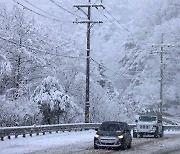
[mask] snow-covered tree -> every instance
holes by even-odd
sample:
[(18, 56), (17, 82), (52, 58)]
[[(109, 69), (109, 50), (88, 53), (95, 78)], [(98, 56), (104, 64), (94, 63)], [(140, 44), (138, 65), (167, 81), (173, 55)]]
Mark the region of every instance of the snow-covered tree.
[[(143, 3), (142, 8), (138, 15), (140, 16), (137, 18), (142, 20), (133, 20), (133, 32), (134, 36), (125, 40), (123, 52), (124, 53), (119, 63), (120, 72), (121, 72), (127, 76), (127, 78), (131, 78), (127, 87), (123, 94), (124, 101), (127, 101), (130, 106), (134, 106), (133, 107), (130, 112), (139, 112), (143, 110), (150, 109), (157, 110), (158, 108), (160, 96), (160, 47), (152, 48), (152, 44), (161, 44), (162, 38), (162, 32), (164, 35), (164, 44), (175, 45), (174, 47), (164, 47), (164, 63), (163, 67), (164, 71), (164, 83), (163, 94), (164, 98), (163, 102), (163, 106), (168, 103), (176, 98), (177, 94), (175, 91), (174, 84), (178, 85), (179, 81), (176, 77), (176, 73), (178, 72), (178, 64), (176, 60), (179, 55), (176, 45), (178, 44), (179, 44), (179, 40), (177, 36), (179, 34), (178, 21), (179, 21), (178, 17), (180, 14), (177, 8), (179, 1), (157, 1), (147, 1)], [(173, 79), (176, 78), (176, 80)]]
[(0, 104), (0, 109), (1, 113), (0, 118), (0, 126), (4, 127), (9, 126), (26, 125), (40, 124), (41, 122), (41, 118), (42, 118), (38, 108), (38, 105), (36, 104), (32, 101), (25, 97), (21, 97), (20, 99), (15, 100), (9, 95), (7, 96), (0, 96), (1, 99)]
[[(80, 114), (80, 111), (77, 110), (77, 107), (72, 101), (68, 95), (66, 95), (62, 87), (59, 83), (57, 79), (53, 77), (49, 76), (43, 80), (41, 85), (40, 85), (35, 89), (33, 97), (35, 102), (40, 105), (39, 106), (39, 107), (43, 115), (44, 121), (44, 123), (49, 123), (47, 124), (56, 123), (72, 122), (72, 119), (79, 115), (76, 114)], [(73, 113), (73, 115), (71, 116), (67, 116), (71, 114)], [(63, 118), (63, 122), (62, 120)]]

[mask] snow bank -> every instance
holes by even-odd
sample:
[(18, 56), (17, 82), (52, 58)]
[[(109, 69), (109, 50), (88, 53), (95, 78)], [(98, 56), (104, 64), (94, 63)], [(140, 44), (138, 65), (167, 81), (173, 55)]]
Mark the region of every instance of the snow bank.
[(63, 132), (45, 135), (46, 136), (37, 136), (24, 138), (20, 137), (16, 139), (14, 138), (10, 139), (12, 140), (7, 140), (0, 142), (0, 144), (1, 154), (20, 154), (29, 153), (37, 151), (44, 149), (53, 148), (53, 147), (62, 146), (81, 143), (82, 141), (85, 142), (91, 142), (91, 140), (93, 144), (93, 139), (95, 132), (96, 131), (90, 130), (89, 131), (71, 132)]

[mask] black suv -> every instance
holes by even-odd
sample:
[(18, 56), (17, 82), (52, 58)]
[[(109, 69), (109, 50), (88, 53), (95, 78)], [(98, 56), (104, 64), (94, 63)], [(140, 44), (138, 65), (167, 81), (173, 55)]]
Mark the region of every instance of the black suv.
[(94, 137), (94, 149), (97, 149), (103, 147), (113, 148), (122, 149), (124, 150), (128, 148), (131, 148), (132, 138), (131, 134), (131, 130), (128, 125), (128, 124), (124, 122), (108, 121), (107, 121), (102, 123), (97, 131), (96, 135)]

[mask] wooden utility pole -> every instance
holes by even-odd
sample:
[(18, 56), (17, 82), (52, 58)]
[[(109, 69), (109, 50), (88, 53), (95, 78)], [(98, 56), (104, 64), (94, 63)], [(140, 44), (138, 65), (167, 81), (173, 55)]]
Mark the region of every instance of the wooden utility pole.
[[(100, 7), (104, 8), (104, 6), (102, 5), (91, 4), (91, 0), (88, 0), (89, 3), (86, 5), (87, 4), (78, 5), (74, 5), (74, 7), (75, 7), (79, 10), (80, 10), (87, 16), (87, 20), (81, 21), (76, 21), (72, 23), (83, 24), (87, 24), (87, 48), (86, 53), (87, 51), (86, 64), (86, 92), (85, 109), (85, 123), (89, 123), (90, 116), (89, 113), (90, 104), (89, 100), (90, 88), (90, 50), (91, 52), (90, 39), (91, 29), (94, 25), (95, 24), (99, 23), (99, 24), (103, 22), (101, 21), (92, 21), (91, 18), (91, 12), (92, 8), (94, 8), (98, 9)], [(87, 11), (84, 11), (84, 8), (87, 8)]]
[(179, 47), (179, 46), (168, 44), (164, 44), (164, 35), (162, 32), (161, 44), (156, 44), (151, 46), (154, 47), (160, 47), (160, 50), (162, 51), (156, 53), (160, 53), (160, 99), (159, 110), (161, 117), (163, 113), (163, 91), (164, 87), (163, 89), (164, 81), (164, 54), (167, 54), (164, 52), (164, 48), (166, 47), (170, 48), (169, 47), (173, 48), (171, 47)]
[(163, 79), (164, 79), (163, 75), (165, 75), (163, 73), (164, 69), (163, 71), (164, 67), (164, 58), (163, 60), (164, 56), (164, 37), (162, 32), (162, 37), (161, 44), (152, 45), (152, 47), (160, 47), (161, 49), (161, 51), (156, 53), (160, 53), (160, 96), (159, 111), (161, 116), (162, 116), (162, 112), (163, 98)]
[(160, 55), (160, 104), (159, 109), (161, 117), (162, 115), (162, 111), (163, 97), (163, 82), (164, 76), (163, 78), (164, 64), (164, 60), (163, 59), (164, 55), (163, 57), (164, 51), (164, 46), (163, 48), (164, 41), (163, 32), (162, 34), (162, 42), (160, 43), (162, 43)]

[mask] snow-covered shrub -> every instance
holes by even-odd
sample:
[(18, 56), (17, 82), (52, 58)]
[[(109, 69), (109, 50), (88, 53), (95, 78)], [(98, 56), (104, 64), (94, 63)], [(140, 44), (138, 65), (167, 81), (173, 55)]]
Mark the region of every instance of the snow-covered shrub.
[(26, 125), (31, 125), (35, 123), (38, 124), (40, 124), (42, 118), (37, 105), (32, 101), (27, 98), (23, 97), (16, 99), (17, 100), (12, 99), (8, 99), (7, 96), (1, 96), (0, 99), (0, 126), (4, 127), (9, 126)]
[(39, 104), (39, 107), (43, 115), (43, 121), (48, 124), (55, 123), (73, 122), (73, 121), (69, 119), (74, 119), (80, 112), (81, 111), (77, 110), (77, 106), (73, 103), (69, 96), (65, 94), (63, 89), (61, 85), (59, 84), (58, 80), (54, 77), (49, 76), (43, 80), (41, 85), (38, 86), (35, 90), (33, 96), (34, 101), (38, 104)]

